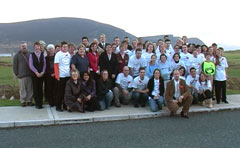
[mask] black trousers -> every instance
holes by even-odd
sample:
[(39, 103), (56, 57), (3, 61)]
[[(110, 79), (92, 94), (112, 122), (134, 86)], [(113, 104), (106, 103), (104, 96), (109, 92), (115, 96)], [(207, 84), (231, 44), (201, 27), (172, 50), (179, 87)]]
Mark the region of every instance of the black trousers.
[(91, 111), (100, 110), (100, 106), (98, 101), (96, 97), (91, 97), (91, 99), (90, 100), (85, 102), (86, 107), (87, 105), (86, 109), (87, 111)]
[(69, 77), (64, 77), (66, 78), (61, 78), (59, 79), (61, 80), (57, 81), (56, 86), (56, 109), (63, 109), (64, 105), (63, 107), (64, 103), (64, 99), (65, 89), (66, 83), (69, 79)]
[(55, 90), (56, 92), (55, 87), (56, 79), (53, 77), (49, 76), (45, 76), (45, 81), (46, 79), (45, 83), (45, 87), (46, 89), (45, 94), (45, 98), (48, 102), (50, 106), (54, 106), (55, 104)]
[(33, 76), (32, 78), (33, 82), (32, 80), (33, 84), (33, 94), (35, 102), (35, 105), (38, 107), (42, 107), (43, 103), (43, 77), (38, 78), (37, 76)]
[(226, 81), (220, 81), (214, 80), (215, 88), (215, 93), (217, 102), (220, 102), (220, 100), (225, 101), (226, 101)]
[(199, 101), (201, 101), (201, 102), (205, 100), (213, 98), (212, 97), (212, 92), (210, 90), (206, 90), (205, 92), (204, 90), (205, 97), (203, 94), (199, 94)]

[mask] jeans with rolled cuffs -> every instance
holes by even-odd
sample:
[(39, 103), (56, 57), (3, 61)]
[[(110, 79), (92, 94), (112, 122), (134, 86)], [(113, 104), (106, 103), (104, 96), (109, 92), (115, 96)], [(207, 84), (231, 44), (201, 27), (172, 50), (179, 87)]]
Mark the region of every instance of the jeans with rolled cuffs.
[(163, 96), (159, 96), (159, 98), (157, 99), (152, 99), (154, 98), (149, 99), (149, 103), (151, 111), (154, 112), (156, 112), (159, 108), (161, 110), (162, 109), (162, 105), (165, 104), (165, 98)]
[(106, 94), (102, 100), (100, 101), (99, 102), (100, 106), (100, 110), (108, 109), (111, 105), (111, 103), (113, 99), (113, 95), (112, 91), (110, 91), (107, 93)]

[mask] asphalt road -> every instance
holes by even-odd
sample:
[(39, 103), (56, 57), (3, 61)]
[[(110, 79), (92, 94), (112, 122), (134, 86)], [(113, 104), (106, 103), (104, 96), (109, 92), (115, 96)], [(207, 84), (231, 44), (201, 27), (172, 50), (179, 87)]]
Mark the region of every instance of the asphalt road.
[(103, 122), (58, 126), (36, 127), (31, 127), (12, 129), (0, 129), (0, 148), (77, 148), (152, 148), (219, 148), (240, 148), (240, 113), (239, 109), (234, 111), (217, 112), (207, 113), (196, 113), (191, 115), (189, 120), (179, 117), (173, 118), (169, 117), (135, 120), (108, 122)]

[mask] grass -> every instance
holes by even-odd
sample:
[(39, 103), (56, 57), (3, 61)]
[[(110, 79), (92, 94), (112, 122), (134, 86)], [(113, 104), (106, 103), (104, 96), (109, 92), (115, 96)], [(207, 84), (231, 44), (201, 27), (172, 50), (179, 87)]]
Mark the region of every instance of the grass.
[(0, 106), (20, 106), (21, 103), (19, 99), (12, 100), (6, 99), (1, 99), (0, 102)]
[[(229, 67), (227, 70), (228, 80), (229, 83), (227, 84), (232, 85), (236, 87), (230, 87), (235, 89), (227, 89), (227, 95), (236, 94), (240, 94), (240, 88), (239, 90), (240, 84), (240, 50), (235, 50), (237, 51), (228, 51), (224, 52), (224, 55), (227, 59)], [(5, 85), (18, 86), (18, 81), (15, 82), (14, 77), (14, 75), (12, 71), (12, 58), (10, 57), (0, 57), (0, 85)], [(0, 106), (18, 106), (20, 105), (20, 101), (17, 99), (12, 101), (7, 99), (0, 99)]]

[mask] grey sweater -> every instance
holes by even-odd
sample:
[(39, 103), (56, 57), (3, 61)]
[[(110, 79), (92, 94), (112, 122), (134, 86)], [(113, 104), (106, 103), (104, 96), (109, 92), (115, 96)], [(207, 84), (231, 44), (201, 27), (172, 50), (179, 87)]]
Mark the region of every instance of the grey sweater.
[[(14, 56), (13, 63), (13, 70), (15, 75), (19, 78), (27, 77), (28, 76), (32, 76), (33, 74), (29, 67), (29, 58), (30, 52), (25, 53), (25, 54), (20, 51)], [(24, 55), (25, 57), (25, 58), (23, 57)]]

